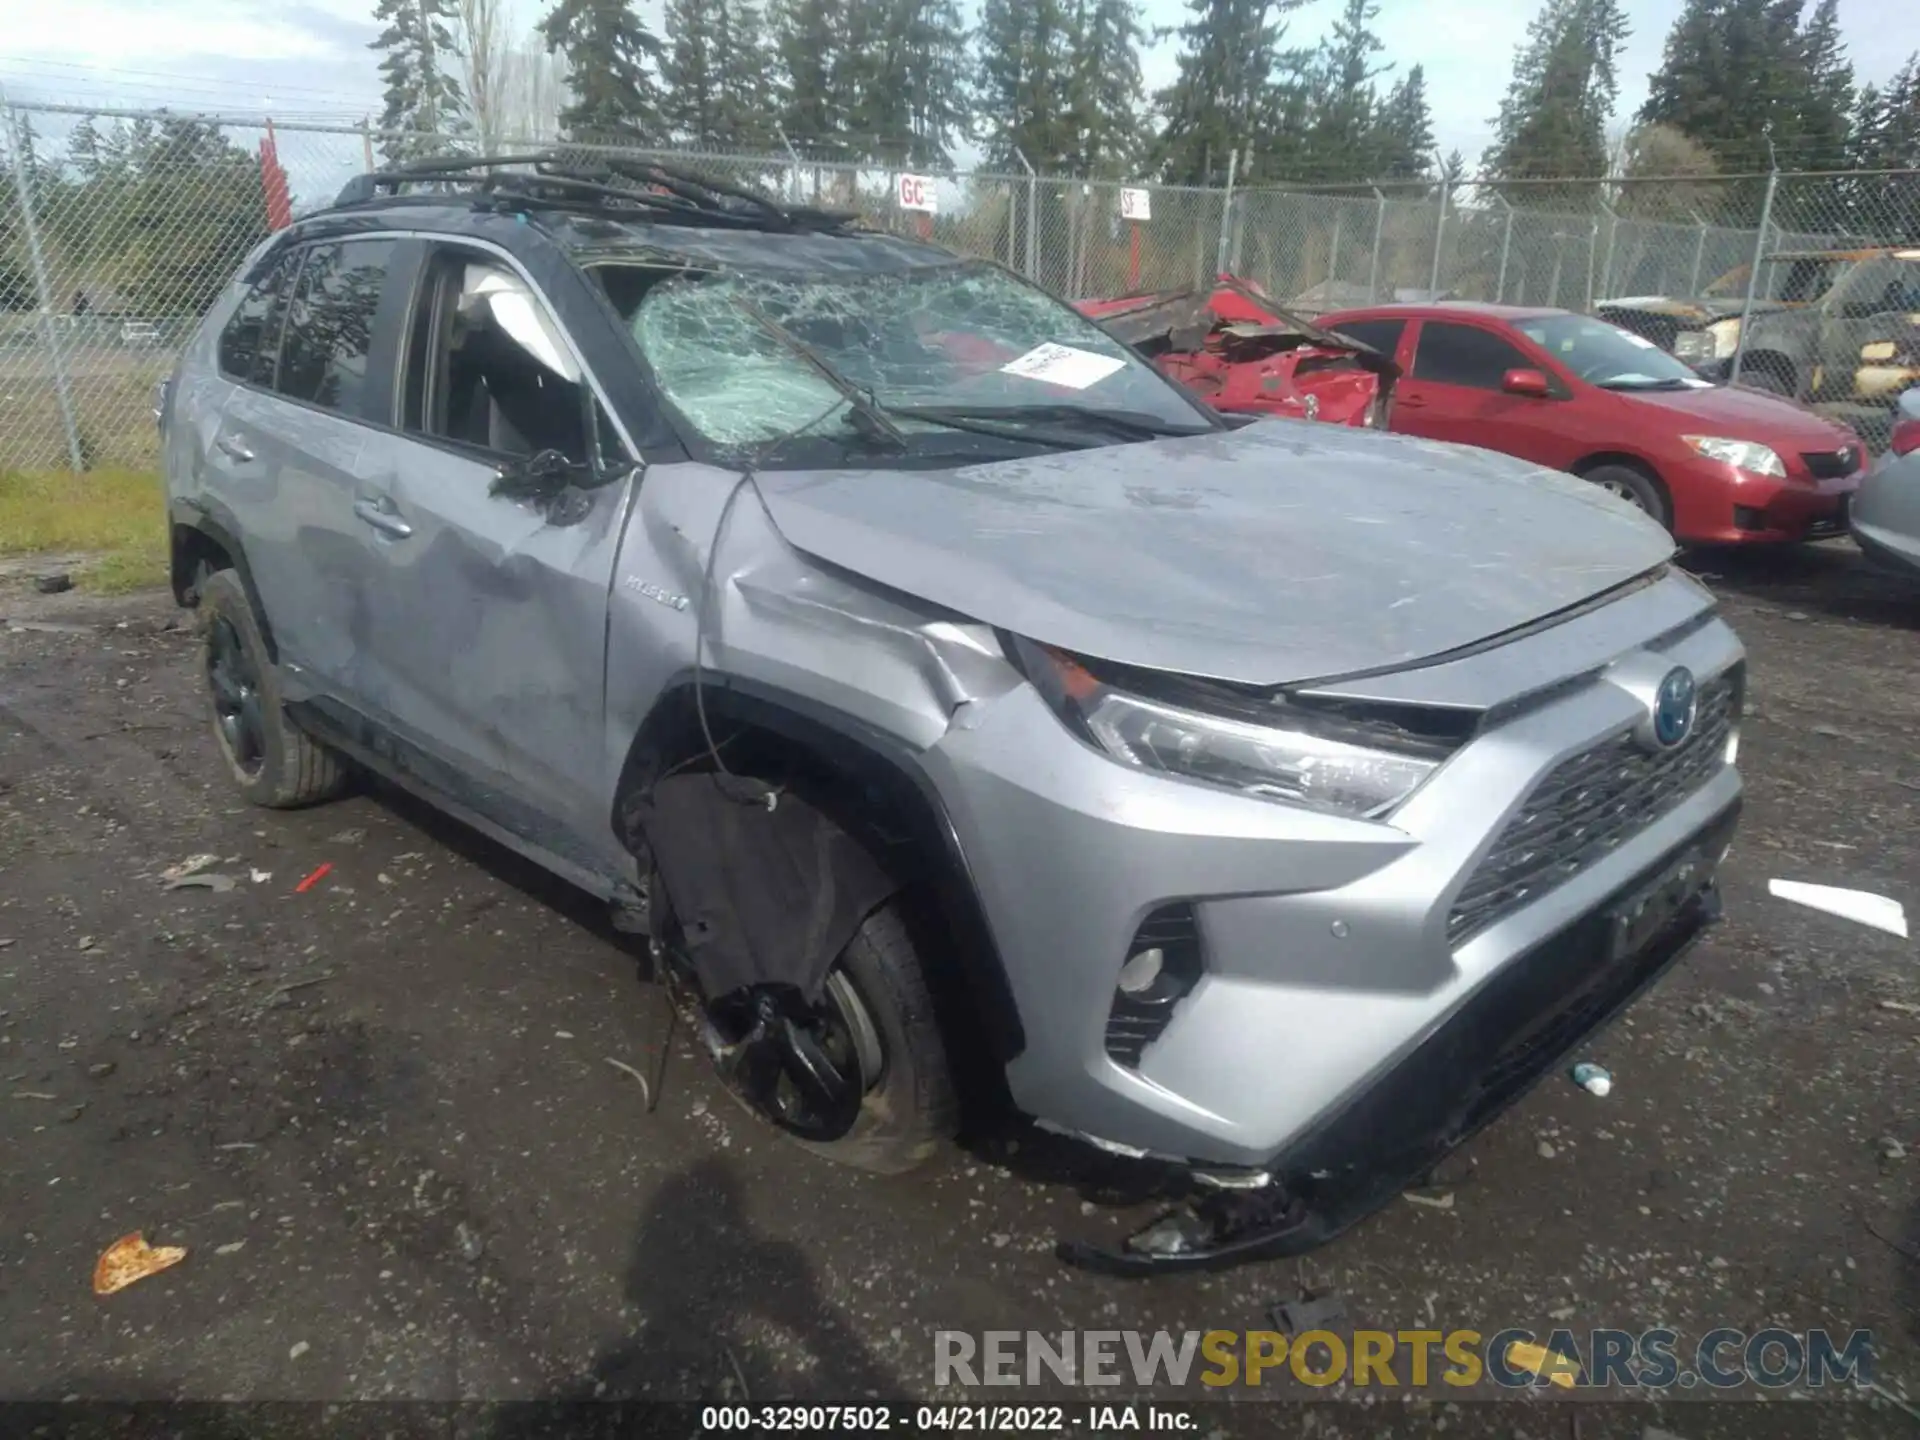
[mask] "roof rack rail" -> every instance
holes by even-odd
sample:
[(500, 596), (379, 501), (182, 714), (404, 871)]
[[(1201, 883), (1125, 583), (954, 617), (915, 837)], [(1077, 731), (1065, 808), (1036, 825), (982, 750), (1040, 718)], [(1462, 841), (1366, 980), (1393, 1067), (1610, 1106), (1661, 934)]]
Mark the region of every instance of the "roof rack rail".
[(649, 222), (788, 232), (831, 233), (846, 229), (859, 218), (855, 213), (786, 205), (759, 191), (673, 164), (618, 156), (570, 154), (564, 146), (531, 153), (477, 156), (443, 155), (400, 164), (355, 177), (338, 194), (334, 205), (344, 207), (398, 196), (408, 190), (457, 188), (471, 195), (477, 209), (518, 210), (537, 208), (583, 210), (606, 215), (624, 215)]

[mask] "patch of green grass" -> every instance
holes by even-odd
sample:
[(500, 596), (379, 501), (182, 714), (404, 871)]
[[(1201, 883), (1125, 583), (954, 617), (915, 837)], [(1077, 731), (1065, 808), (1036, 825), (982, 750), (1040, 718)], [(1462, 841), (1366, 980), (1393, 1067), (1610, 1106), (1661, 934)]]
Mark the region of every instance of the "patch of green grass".
[(33, 472), (0, 471), (0, 554), (18, 555), (82, 551), (97, 557), (81, 569), (77, 579), (83, 587), (113, 594), (163, 584), (167, 578), (168, 548), (163, 484), (157, 474), (147, 471), (105, 469), (79, 474), (63, 471)]

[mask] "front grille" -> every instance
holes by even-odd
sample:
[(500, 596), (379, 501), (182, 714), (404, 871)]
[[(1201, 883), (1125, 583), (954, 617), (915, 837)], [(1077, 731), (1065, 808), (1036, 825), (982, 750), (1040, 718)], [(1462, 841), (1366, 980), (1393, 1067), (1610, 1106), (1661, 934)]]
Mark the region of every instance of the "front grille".
[(1850, 445), (1836, 451), (1804, 452), (1801, 457), (1812, 477), (1817, 480), (1834, 479), (1852, 474), (1859, 468), (1862, 460), (1858, 447)]
[(1694, 730), (1686, 742), (1668, 752), (1648, 752), (1630, 735), (1620, 735), (1566, 761), (1539, 782), (1465, 885), (1448, 915), (1448, 940), (1456, 945), (1569, 880), (1667, 814), (1704, 785), (1724, 763), (1726, 743), (1739, 714), (1741, 671), (1737, 668), (1701, 687)]

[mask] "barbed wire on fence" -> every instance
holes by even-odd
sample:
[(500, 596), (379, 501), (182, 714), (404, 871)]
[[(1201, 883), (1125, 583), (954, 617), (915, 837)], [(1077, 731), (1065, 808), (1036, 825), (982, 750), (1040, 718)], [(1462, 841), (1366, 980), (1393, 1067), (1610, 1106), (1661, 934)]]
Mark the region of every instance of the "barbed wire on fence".
[[(1506, 180), (1497, 177), (1202, 187), (955, 168), (930, 174), (931, 213), (901, 208), (897, 167), (806, 154), (784, 143), (745, 154), (566, 143), (575, 152), (673, 161), (801, 203), (855, 211), (870, 225), (994, 259), (1069, 298), (1204, 285), (1223, 267), (1261, 287), (1279, 303), (1310, 314), (1381, 302), (1446, 298), (1592, 311), (1611, 301), (1657, 299), (1723, 321), (1729, 312), (1801, 313), (1844, 280), (1855, 289), (1883, 280), (1860, 255), (1877, 247), (1910, 246), (1920, 262), (1920, 170)], [(388, 149), (452, 149), (444, 138), (388, 135), (361, 124), (269, 122), (260, 117), (35, 103), (0, 109), (0, 469), (154, 465), (158, 454), (149, 396), (248, 251), (288, 218), (329, 204), (348, 180), (380, 164)], [(1123, 219), (1122, 190), (1145, 192), (1146, 219)], [(514, 153), (548, 149), (556, 142), (506, 138), (497, 148)], [(1728, 358), (1748, 359), (1746, 329)]]

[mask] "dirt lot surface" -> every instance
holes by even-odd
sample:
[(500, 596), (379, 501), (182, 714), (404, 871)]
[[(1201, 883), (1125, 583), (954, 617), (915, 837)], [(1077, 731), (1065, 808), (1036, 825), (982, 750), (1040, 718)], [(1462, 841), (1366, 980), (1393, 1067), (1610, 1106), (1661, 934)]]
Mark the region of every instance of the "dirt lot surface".
[[(160, 596), (105, 602), (1, 590), (0, 791), (0, 1397), (488, 1400), (587, 1397), (853, 1401), (930, 1393), (934, 1329), (1265, 1329), (1273, 1302), (1331, 1286), (1345, 1297), (1349, 1325), (1380, 1328), (1627, 1327), (1872, 1330), (1884, 1400), (1610, 1406), (1583, 1407), (1329, 1392), (1307, 1410), (1215, 1405), (1203, 1420), (1217, 1434), (1449, 1433), (1551, 1435), (1920, 1434), (1920, 946), (1771, 899), (1769, 876), (1860, 886), (1920, 906), (1920, 605), (1835, 545), (1790, 554), (1696, 559), (1752, 652), (1753, 706), (1742, 747), (1748, 809), (1725, 878), (1730, 920), (1590, 1051), (1617, 1079), (1605, 1100), (1554, 1076), (1464, 1152), (1450, 1210), (1402, 1202), (1306, 1260), (1144, 1283), (1088, 1278), (1051, 1258), (1060, 1235), (1116, 1237), (1145, 1215), (1095, 1204), (1014, 1153), (957, 1150), (904, 1180), (846, 1174), (790, 1149), (732, 1106), (680, 1035), (656, 1113), (617, 1061), (651, 1074), (666, 1034), (666, 1007), (589, 903), (459, 827), (379, 790), (300, 814), (244, 809), (224, 779), (203, 710), (194, 636)], [(103, 1300), (88, 1287), (101, 1248), (133, 1230), (191, 1251), (184, 1264)], [(234, 888), (163, 890), (162, 869), (204, 851)]]

